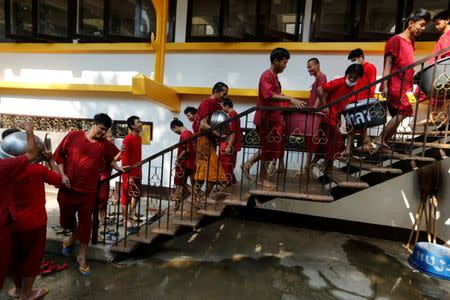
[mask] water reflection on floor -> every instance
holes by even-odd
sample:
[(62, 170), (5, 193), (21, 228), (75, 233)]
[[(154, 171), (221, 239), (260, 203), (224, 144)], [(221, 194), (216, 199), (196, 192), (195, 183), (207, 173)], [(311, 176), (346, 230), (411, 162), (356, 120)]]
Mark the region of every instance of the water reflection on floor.
[[(123, 257), (111, 264), (91, 263), (95, 273), (91, 278), (85, 278), (78, 274), (74, 266), (60, 273), (37, 279), (37, 285), (51, 288), (47, 299), (309, 299), (370, 299), (385, 300), (406, 299), (410, 300), (427, 299), (450, 299), (450, 282), (434, 279), (412, 270), (407, 263), (407, 255), (399, 242), (395, 242), (329, 232), (323, 232), (275, 224), (257, 222), (234, 218), (228, 218), (208, 225), (195, 232), (187, 232), (175, 238), (158, 240), (156, 244), (140, 248), (133, 256)], [(6, 291), (1, 291), (0, 298), (6, 298)], [(65, 261), (60, 257), (55, 257), (59, 261)]]

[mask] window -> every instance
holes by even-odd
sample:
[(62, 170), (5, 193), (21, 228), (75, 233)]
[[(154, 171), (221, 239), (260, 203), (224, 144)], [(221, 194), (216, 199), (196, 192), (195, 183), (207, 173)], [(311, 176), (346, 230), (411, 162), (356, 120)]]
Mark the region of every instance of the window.
[(4, 40), (6, 36), (5, 18), (5, 14), (4, 5), (5, 0), (0, 0), (0, 40)]
[(4, 29), (6, 37), (18, 41), (46, 41), (50, 42), (59, 41), (71, 42), (75, 38), (82, 42), (141, 41), (149, 42), (151, 33), (156, 31), (156, 14), (150, 0), (31, 0), (0, 0), (0, 3), (4, 17), (0, 14), (0, 30)]
[[(450, 0), (379, 0), (375, 1), (363, 0), (313, 0), (313, 6), (311, 32), (311, 41), (382, 41), (388, 39), (391, 35), (402, 32), (405, 25), (405, 20), (412, 11), (419, 8), (424, 8), (430, 11), (432, 16), (445, 9), (450, 9)], [(437, 34), (431, 21), (425, 33), (421, 35), (420, 40), (437, 40)]]
[(297, 41), (301, 39), (301, 29), (302, 13), (304, 6), (304, 0), (209, 0), (190, 0), (188, 7), (187, 41)]
[(397, 17), (397, 13), (399, 5), (399, 1), (393, 0), (382, 0), (372, 1), (366, 0), (362, 1), (352, 0), (318, 0), (314, 2), (312, 24), (312, 40), (315, 41), (364, 41), (383, 40), (395, 33), (398, 24)]

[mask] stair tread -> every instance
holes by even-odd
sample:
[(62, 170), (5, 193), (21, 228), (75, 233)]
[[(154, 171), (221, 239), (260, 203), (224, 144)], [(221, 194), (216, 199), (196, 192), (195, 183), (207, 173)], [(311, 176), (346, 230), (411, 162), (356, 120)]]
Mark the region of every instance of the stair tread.
[(249, 193), (243, 193), (241, 197), (239, 194), (231, 194), (226, 197), (223, 202), (225, 205), (234, 206), (247, 206), (247, 205), (250, 195)]
[(125, 239), (120, 240), (117, 244), (110, 247), (110, 251), (112, 251), (122, 253), (130, 253), (137, 248), (140, 243), (129, 239), (127, 238), (126, 242)]
[(350, 175), (335, 167), (333, 167), (331, 171), (327, 173), (327, 176), (331, 178), (337, 185), (341, 187), (360, 188), (368, 188), (369, 184), (355, 177)]
[(249, 191), (250, 194), (256, 196), (265, 196), (281, 198), (287, 198), (297, 200), (313, 201), (320, 202), (330, 202), (334, 201), (334, 199), (331, 195), (319, 194), (311, 194), (303, 193), (287, 192), (271, 191), (255, 189)]
[(145, 232), (145, 228), (143, 229), (141, 229), (140, 232), (127, 236), (128, 240), (145, 244), (149, 244), (153, 242), (154, 240), (158, 235), (149, 229), (146, 234)]
[(387, 173), (398, 174), (402, 174), (402, 170), (397, 168), (392, 168), (379, 166), (375, 164), (367, 162), (366, 161), (355, 158), (351, 158), (347, 163), (347, 164), (360, 169), (370, 171), (376, 173)]
[[(422, 156), (404, 154), (396, 152), (388, 151), (384, 152), (377, 152), (377, 155), (381, 156), (385, 158), (392, 158), (400, 160), (415, 160), (425, 162), (434, 162), (435, 160), (434, 158)], [(417, 143), (421, 145), (423, 144), (421, 143)], [(413, 143), (416, 144), (416, 143), (417, 142)]]

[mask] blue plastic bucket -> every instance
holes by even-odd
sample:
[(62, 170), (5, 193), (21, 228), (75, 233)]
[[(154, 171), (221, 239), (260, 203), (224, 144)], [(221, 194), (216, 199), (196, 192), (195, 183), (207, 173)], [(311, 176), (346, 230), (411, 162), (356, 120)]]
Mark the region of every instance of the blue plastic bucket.
[(424, 242), (420, 242), (415, 244), (413, 251), (409, 258), (409, 262), (411, 266), (424, 273), (431, 276), (436, 277), (441, 279), (450, 280), (450, 248), (435, 244), (431, 243)]

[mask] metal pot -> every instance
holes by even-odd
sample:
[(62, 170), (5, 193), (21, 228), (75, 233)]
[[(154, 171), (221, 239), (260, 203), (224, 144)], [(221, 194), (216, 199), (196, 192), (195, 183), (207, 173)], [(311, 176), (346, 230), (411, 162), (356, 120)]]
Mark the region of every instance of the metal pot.
[[(27, 136), (26, 132), (16, 132), (9, 135), (2, 140), (0, 144), (0, 159), (7, 158), (12, 158), (27, 153)], [(43, 142), (39, 137), (35, 136), (36, 141), (39, 148), (43, 143)], [(38, 159), (42, 161), (42, 158)]]
[(433, 86), (434, 88), (433, 96), (439, 95), (440, 96), (450, 96), (450, 57), (446, 57), (436, 62), (436, 68), (433, 81), (434, 64), (427, 67), (423, 69), (422, 73), (418, 73), (415, 77), (416, 79), (420, 79), (420, 87), (425, 94), (429, 97)]
[[(211, 127), (215, 127), (219, 125), (225, 121), (228, 120), (228, 116), (225, 112), (221, 110), (216, 110), (218, 111), (214, 111), (211, 115), (210, 121), (210, 125)], [(228, 133), (228, 125), (224, 126), (221, 126), (217, 128), (215, 129), (223, 134)]]

